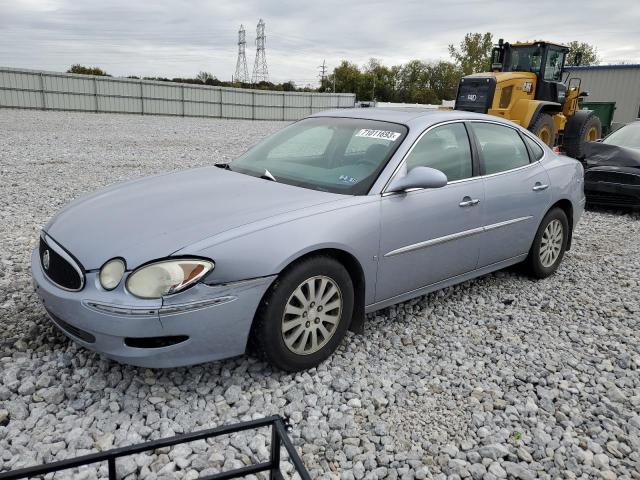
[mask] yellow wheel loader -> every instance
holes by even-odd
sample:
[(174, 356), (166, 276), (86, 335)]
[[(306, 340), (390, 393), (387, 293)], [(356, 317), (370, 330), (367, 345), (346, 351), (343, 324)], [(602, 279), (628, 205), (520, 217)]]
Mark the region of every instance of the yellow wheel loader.
[(565, 59), (569, 50), (567, 46), (542, 41), (508, 44), (501, 39), (492, 51), (492, 72), (471, 74), (460, 80), (454, 109), (490, 114), (507, 119), (528, 129), (550, 147), (560, 145), (567, 155), (580, 159), (584, 157), (584, 143), (601, 138), (601, 122), (592, 110), (579, 110), (579, 98), (589, 94), (581, 90), (580, 78), (563, 79)]

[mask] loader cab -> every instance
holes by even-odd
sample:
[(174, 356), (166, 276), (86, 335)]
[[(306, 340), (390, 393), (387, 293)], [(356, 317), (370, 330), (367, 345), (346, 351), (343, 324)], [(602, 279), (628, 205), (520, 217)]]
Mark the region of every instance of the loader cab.
[(563, 105), (566, 98), (566, 86), (563, 82), (563, 76), (565, 61), (568, 50), (567, 46), (545, 42), (536, 42), (532, 43), (503, 43), (494, 48), (492, 54), (492, 68), (497, 71), (510, 72), (531, 72), (537, 76), (535, 95), (536, 100), (553, 102)]

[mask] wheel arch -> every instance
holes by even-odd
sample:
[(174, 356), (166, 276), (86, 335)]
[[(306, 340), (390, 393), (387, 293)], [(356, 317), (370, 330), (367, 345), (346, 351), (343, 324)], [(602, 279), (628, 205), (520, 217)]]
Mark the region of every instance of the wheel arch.
[[(336, 260), (344, 266), (352, 280), (354, 291), (354, 308), (349, 329), (356, 333), (363, 333), (365, 317), (365, 310), (366, 278), (360, 261), (351, 253), (344, 249), (336, 247), (322, 247), (303, 252), (289, 259), (287, 263), (280, 270), (278, 275), (291, 268), (299, 262), (307, 258), (315, 256), (327, 256)], [(262, 297), (266, 296), (269, 290)]]
[(521, 126), (528, 129), (531, 125), (537, 116), (541, 112), (554, 114), (560, 111), (562, 107), (561, 104), (554, 102), (531, 99), (522, 99), (517, 101), (513, 109), (512, 118), (521, 118)]
[(573, 203), (568, 199), (564, 198), (557, 201), (552, 205), (550, 207), (544, 215), (555, 208), (560, 208), (564, 212), (567, 217), (569, 229), (566, 250), (570, 250), (572, 242), (573, 229), (574, 221), (574, 216)]

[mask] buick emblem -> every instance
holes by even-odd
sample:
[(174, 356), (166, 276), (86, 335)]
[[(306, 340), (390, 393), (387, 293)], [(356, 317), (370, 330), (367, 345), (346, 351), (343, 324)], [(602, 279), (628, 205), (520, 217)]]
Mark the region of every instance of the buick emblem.
[(48, 270), (50, 265), (50, 254), (49, 250), (45, 250), (43, 254), (42, 259), (43, 266), (45, 270)]

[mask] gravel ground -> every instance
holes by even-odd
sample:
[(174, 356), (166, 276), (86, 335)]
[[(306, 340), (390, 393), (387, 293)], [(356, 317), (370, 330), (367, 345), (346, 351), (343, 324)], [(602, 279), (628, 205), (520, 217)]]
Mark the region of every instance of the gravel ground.
[[(279, 373), (249, 356), (190, 368), (151, 370), (120, 365), (76, 346), (51, 327), (30, 285), (28, 258), (42, 225), (61, 206), (77, 196), (114, 182), (152, 173), (208, 164), (232, 157), (284, 123), (0, 110), (0, 471), (193, 430), (277, 413), (291, 417), (293, 438), (313, 478), (378, 479), (621, 478), (640, 478), (640, 252), (640, 217), (636, 214), (606, 211), (587, 211), (575, 234), (574, 246), (556, 275), (543, 281), (532, 281), (513, 268), (392, 307), (369, 316), (365, 335), (351, 335), (334, 356), (315, 370), (295, 375)], [(188, 478), (266, 458), (269, 441), (267, 432), (249, 436), (234, 436), (212, 445), (200, 442), (119, 461), (119, 473), (130, 478)], [(78, 471), (76, 478), (104, 477), (105, 467)]]

